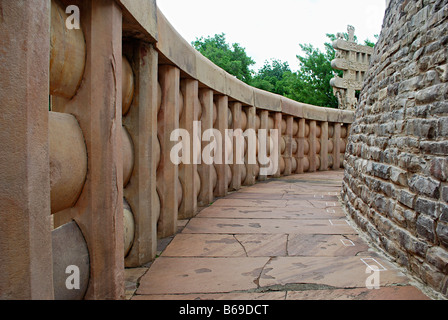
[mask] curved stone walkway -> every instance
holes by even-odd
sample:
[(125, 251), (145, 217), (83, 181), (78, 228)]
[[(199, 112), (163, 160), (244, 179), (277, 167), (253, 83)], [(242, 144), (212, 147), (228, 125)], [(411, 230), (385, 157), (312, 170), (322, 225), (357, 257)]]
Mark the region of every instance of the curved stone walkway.
[[(150, 300), (181, 299), (270, 300), (282, 299), (301, 300), (367, 299), (395, 300), (428, 299), (396, 266), (370, 248), (358, 235), (357, 231), (349, 224), (338, 200), (343, 174), (342, 170), (285, 177), (245, 188), (213, 203), (210, 207), (204, 209), (194, 218), (186, 222), (185, 227), (174, 238), (150, 267), (127, 270), (128, 280), (128, 297), (137, 300)], [(380, 289), (370, 289), (366, 286), (375, 287), (378, 282)]]

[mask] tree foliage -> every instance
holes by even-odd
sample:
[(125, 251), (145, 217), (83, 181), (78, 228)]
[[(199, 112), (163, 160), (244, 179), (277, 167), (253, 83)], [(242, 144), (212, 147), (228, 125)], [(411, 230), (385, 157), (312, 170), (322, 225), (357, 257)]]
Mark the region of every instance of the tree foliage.
[(297, 75), (292, 72), (287, 62), (281, 62), (280, 60), (272, 59), (270, 62), (266, 61), (264, 65), (255, 75), (252, 80), (250, 84), (255, 87), (274, 93), (288, 97), (292, 95), (295, 89), (294, 88), (295, 83), (297, 80)]
[(250, 82), (252, 78), (252, 70), (249, 68), (256, 62), (246, 54), (245, 48), (241, 47), (238, 43), (235, 43), (230, 45), (226, 42), (225, 33), (217, 34), (213, 37), (203, 38), (205, 37), (198, 38), (192, 42), (193, 47), (215, 64), (223, 69), (227, 72), (235, 76), (240, 80), (246, 83)]
[[(331, 44), (332, 43), (325, 43), (325, 51), (323, 52), (319, 49), (314, 47), (310, 44), (300, 44), (301, 49), (305, 55), (300, 56), (296, 55), (299, 61), (299, 65), (297, 89), (295, 93), (295, 100), (314, 105), (326, 107), (337, 108), (339, 103), (333, 93), (333, 89), (330, 84), (330, 80), (340, 73), (331, 67), (331, 62), (335, 57), (335, 51)], [(326, 35), (332, 40), (336, 38), (334, 35)]]

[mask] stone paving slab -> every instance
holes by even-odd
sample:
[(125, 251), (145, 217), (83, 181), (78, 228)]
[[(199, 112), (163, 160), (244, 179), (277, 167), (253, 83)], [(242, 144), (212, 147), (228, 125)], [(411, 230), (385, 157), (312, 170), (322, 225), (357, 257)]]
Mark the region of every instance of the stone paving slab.
[(288, 256), (325, 256), (329, 257), (348, 256), (358, 256), (362, 254), (368, 254), (369, 246), (357, 236), (351, 235), (323, 235), (315, 234), (311, 235), (301, 234), (290, 234), (288, 237)]
[(353, 257), (276, 257), (270, 260), (263, 270), (259, 283), (261, 287), (281, 286), (295, 284), (305, 284), (303, 283), (335, 288), (366, 288), (366, 280), (370, 274), (366, 273), (368, 267), (361, 259), (370, 262), (369, 265), (378, 265), (377, 262), (386, 269), (380, 272), (380, 282), (381, 286), (401, 285), (409, 283), (407, 277), (386, 261), (376, 257), (374, 262), (365, 258)]
[(370, 290), (366, 288), (345, 289), (327, 290), (289, 291), (286, 295), (286, 300), (431, 300), (419, 290), (412, 286), (397, 286), (395, 287), (383, 287), (379, 289)]
[(283, 256), (287, 256), (288, 236), (287, 234), (237, 234), (235, 236), (249, 257), (264, 257)]
[(238, 193), (240, 192), (233, 193), (227, 196), (226, 199), (253, 199), (255, 200), (260, 199), (264, 199), (268, 198), (270, 200), (282, 200), (286, 192), (269, 194), (269, 193), (263, 194), (265, 193), (259, 193), (254, 190), (249, 191), (251, 192)]
[[(220, 199), (214, 202), (212, 206), (223, 207), (233, 207), (231, 208), (237, 207), (260, 208), (286, 208), (288, 200), (273, 200), (267, 199), (264, 196), (260, 195), (259, 199)], [(311, 207), (311, 204), (305, 204), (309, 207)]]
[(227, 207), (236, 208), (240, 207), (255, 208), (309, 208), (328, 208), (339, 207), (339, 203), (336, 199), (327, 201), (323, 200), (314, 200), (310, 199), (304, 200), (294, 200), (290, 199), (276, 200), (267, 199), (268, 197), (263, 196), (259, 194), (259, 198), (233, 199), (225, 198), (227, 199), (220, 199), (212, 204), (216, 207)]
[(196, 233), (219, 234), (252, 234), (256, 233), (261, 234), (350, 234), (357, 234), (350, 226), (346, 219), (332, 219), (300, 220), (272, 219), (230, 219), (208, 218), (192, 219), (189, 224), (183, 229), (183, 233)]
[(331, 257), (344, 256), (351, 256), (372, 255), (368, 252), (369, 246), (358, 237), (353, 235), (322, 235), (314, 234), (310, 235), (302, 234), (242, 234), (230, 235), (224, 234), (220, 235), (210, 234), (178, 234), (162, 254), (165, 257), (254, 257), (317, 256)]
[(207, 294), (190, 294), (168, 295), (138, 295), (133, 298), (133, 300), (174, 300), (186, 300), (190, 301), (205, 300), (220, 300), (237, 301), (260, 300), (268, 301), (279, 300), (285, 300), (287, 293), (285, 292), (276, 292), (258, 293), (253, 292), (249, 293), (229, 293)]
[(269, 260), (269, 258), (253, 258), (249, 257), (241, 258), (172, 258), (160, 257), (153, 264), (149, 270), (141, 279), (140, 285), (137, 291), (137, 295), (154, 294), (220, 293), (249, 290), (258, 288), (256, 282), (264, 266)]
[(246, 253), (244, 249), (235, 237), (236, 236), (223, 234), (224, 235), (206, 234), (178, 234), (162, 254), (165, 257), (247, 257)]
[(222, 218), (245, 219), (332, 219), (343, 218), (346, 216), (340, 207), (333, 207), (327, 209), (329, 210), (324, 210), (316, 208), (305, 208), (301, 207), (297, 208), (284, 208), (280, 209), (276, 208), (265, 208), (261, 209), (245, 208), (226, 208), (211, 206), (201, 211), (196, 217), (199, 218)]

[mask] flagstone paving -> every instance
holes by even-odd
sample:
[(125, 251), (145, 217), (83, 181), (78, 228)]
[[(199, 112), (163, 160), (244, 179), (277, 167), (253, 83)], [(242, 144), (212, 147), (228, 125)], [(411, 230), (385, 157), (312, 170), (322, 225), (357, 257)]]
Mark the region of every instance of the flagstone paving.
[[(210, 207), (205, 208), (193, 219), (181, 222), (181, 231), (173, 238), (161, 240), (161, 243), (169, 244), (161, 249), (160, 256), (147, 268), (127, 269), (127, 298), (137, 300), (223, 300), (421, 300), (430, 299), (420, 290), (421, 286), (409, 278), (398, 267), (368, 245), (358, 234), (347, 219), (341, 207), (338, 197), (343, 176), (342, 170), (293, 176), (272, 180), (245, 188), (213, 203)], [(370, 289), (375, 283), (373, 279), (379, 279), (379, 289)]]

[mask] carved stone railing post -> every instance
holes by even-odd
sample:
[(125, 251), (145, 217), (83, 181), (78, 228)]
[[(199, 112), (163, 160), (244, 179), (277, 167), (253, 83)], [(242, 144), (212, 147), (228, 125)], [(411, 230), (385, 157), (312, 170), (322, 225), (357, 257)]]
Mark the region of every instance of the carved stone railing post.
[(178, 211), (178, 189), (179, 185), (178, 174), (178, 166), (170, 159), (171, 150), (177, 142), (171, 141), (171, 133), (175, 130), (179, 128), (179, 109), (180, 99), (179, 95), (180, 89), (180, 70), (175, 67), (167, 65), (163, 65), (159, 67), (159, 79), (162, 92), (162, 104), (158, 116), (158, 134), (161, 147), (161, 152), (160, 163), (157, 174), (157, 187), (161, 202), (161, 208), (158, 229), (159, 238), (164, 238), (175, 234), (177, 229)]
[(309, 172), (316, 172), (318, 168), (317, 165), (317, 156), (316, 152), (317, 144), (317, 139), (316, 135), (317, 127), (317, 122), (314, 120), (310, 122), (309, 145)]
[(328, 169), (328, 131), (329, 125), (328, 127), (328, 122), (322, 122), (321, 125), (321, 130), (320, 145), (321, 143), (320, 157), (321, 161), (320, 162), (320, 171), (327, 171)]
[(216, 106), (217, 116), (215, 128), (221, 133), (221, 139), (217, 139), (217, 147), (216, 152), (221, 163), (219, 164), (214, 164), (217, 172), (217, 185), (214, 194), (218, 197), (223, 197), (227, 195), (229, 182), (227, 174), (227, 170), (226, 147), (225, 145), (226, 141), (226, 129), (228, 129), (228, 96), (220, 95), (216, 97)]
[[(201, 189), (198, 200), (198, 206), (204, 207), (208, 205), (213, 202), (214, 198), (214, 168), (212, 164), (211, 165), (204, 163), (204, 158), (202, 155), (201, 159), (201, 163), (198, 167), (198, 171), (201, 179)], [(202, 107), (201, 128), (201, 136), (207, 130), (213, 128), (213, 91), (208, 89), (200, 89), (199, 92), (199, 98), (201, 102)], [(203, 151), (205, 147), (211, 143), (208, 141), (202, 141), (202, 146), (201, 150)]]
[(284, 152), (285, 168), (284, 175), (287, 176), (292, 174), (292, 170), (293, 144), (293, 139), (296, 140), (293, 136), (293, 126), (294, 118), (291, 116), (287, 116), (285, 122), (283, 122), (283, 125), (286, 125), (285, 132), (284, 131), (285, 145), (285, 154)]
[(184, 110), (180, 122), (180, 128), (185, 129), (190, 135), (190, 158), (189, 160), (190, 164), (181, 164), (179, 167), (179, 178), (182, 184), (183, 192), (183, 200), (179, 209), (179, 219), (188, 219), (193, 217), (197, 211), (197, 200), (196, 191), (199, 186), (196, 186), (197, 182), (195, 178), (197, 170), (197, 165), (194, 160), (195, 156), (193, 152), (193, 142), (194, 144), (193, 128), (195, 119), (195, 115), (197, 115), (201, 107), (198, 98), (198, 81), (191, 79), (183, 79), (181, 82), (181, 88), (184, 98)]
[[(234, 136), (238, 129), (241, 129), (242, 111), (242, 104), (239, 102), (233, 102), (229, 104), (232, 117), (232, 127), (233, 131), (232, 140), (232, 144), (233, 148), (232, 153), (232, 181), (230, 187), (233, 190), (238, 190), (241, 188), (242, 180), (241, 182), (242, 166), (245, 166), (237, 163), (237, 157), (238, 153), (236, 149), (237, 143), (237, 138)], [(241, 139), (244, 139), (243, 135)]]
[(304, 119), (299, 119), (298, 124), (299, 128), (298, 133), (298, 146), (297, 159), (298, 157), (297, 165), (297, 169), (296, 173), (300, 174), (304, 173), (304, 169), (305, 145), (305, 140), (306, 120)]
[[(265, 148), (266, 154), (263, 156), (267, 156), (268, 152), (268, 149), (270, 146), (269, 142), (268, 144), (269, 138), (269, 111), (263, 109), (260, 113), (260, 130), (266, 130), (266, 134), (267, 138), (266, 141), (261, 141), (260, 136), (258, 136), (258, 140), (259, 146), (258, 151), (259, 149), (259, 155), (257, 156), (260, 156), (261, 150), (261, 144), (265, 144)], [(268, 177), (266, 176), (268, 175), (262, 174), (260, 172), (258, 179), (260, 181), (266, 181)], [(260, 171), (263, 166), (264, 165), (260, 164)]]
[(1, 102), (0, 133), (1, 149), (0, 158), (0, 299), (53, 299), (53, 294), (50, 191), (49, 146), (48, 138), (49, 120), (48, 112), (50, 37), (50, 1), (37, 1), (31, 5), (26, 0), (4, 1), (0, 4), (1, 17), (0, 28), (0, 98)]
[[(281, 145), (282, 135), (282, 112), (278, 112), (273, 115), (274, 119), (274, 130), (277, 130), (278, 134), (276, 142), (272, 139), (270, 131), (268, 134), (271, 138), (269, 139), (270, 143), (269, 142), (268, 148), (271, 148), (272, 152), (274, 152), (274, 149), (278, 150), (276, 155), (272, 154), (270, 155), (271, 159), (271, 161), (277, 160), (277, 168), (276, 173), (275, 171), (273, 175), (275, 178), (279, 178), (282, 174), (281, 167), (281, 162), (285, 160), (280, 158), (282, 158), (282, 157), (280, 145)], [(273, 148), (274, 147), (270, 144), (273, 143), (277, 145), (277, 148)]]
[(74, 208), (74, 218), (86, 239), (90, 257), (90, 280), (85, 299), (124, 299), (124, 273), (123, 208), (123, 171), (122, 140), (122, 12), (114, 0), (100, 0), (98, 1), (75, 1), (80, 7), (87, 48), (87, 57), (83, 83), (75, 97), (69, 101), (61, 98), (54, 99), (53, 110), (75, 115), (84, 134), (88, 157), (88, 173), (84, 188)]
[(339, 123), (335, 123), (334, 127), (333, 144), (333, 170), (337, 170), (340, 169), (341, 165), (340, 160), (340, 149), (341, 129), (341, 124)]
[(123, 123), (132, 138), (135, 156), (133, 173), (129, 183), (124, 190), (124, 195), (132, 210), (135, 223), (135, 233), (132, 247), (125, 261), (127, 267), (137, 267), (149, 262), (155, 257), (157, 248), (157, 220), (160, 209), (157, 197), (156, 184), (157, 163), (156, 156), (158, 148), (157, 131), (158, 87), (158, 53), (152, 46), (141, 42), (137, 42), (131, 46), (129, 55), (132, 56), (132, 63), (135, 76), (135, 91), (133, 101), (128, 113), (123, 119)]
[[(255, 172), (257, 165), (255, 162), (250, 164), (250, 154), (251, 152), (256, 154), (256, 150), (257, 146), (255, 145), (251, 146), (249, 143), (249, 139), (247, 139), (247, 150), (245, 155), (246, 177), (242, 184), (246, 186), (254, 185), (256, 183), (256, 179)], [(246, 106), (242, 108), (246, 110), (247, 120), (247, 126), (246, 130), (253, 130), (250, 132), (256, 133), (256, 120), (257, 116), (255, 107), (246, 107)], [(252, 160), (256, 162), (256, 158)], [(256, 143), (256, 138), (255, 141)]]

